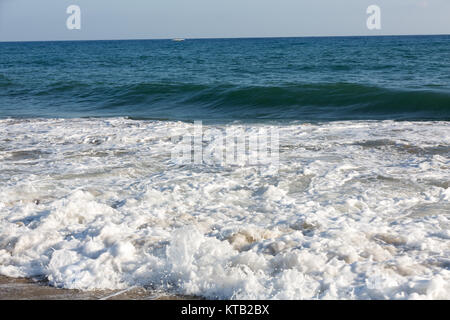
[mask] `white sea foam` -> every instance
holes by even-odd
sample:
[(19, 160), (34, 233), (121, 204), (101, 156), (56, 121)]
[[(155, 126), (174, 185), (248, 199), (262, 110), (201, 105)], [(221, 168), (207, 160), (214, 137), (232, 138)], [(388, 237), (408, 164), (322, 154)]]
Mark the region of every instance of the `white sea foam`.
[[(44, 275), (53, 286), (86, 290), (99, 289), (125, 289), (136, 286), (211, 298), (308, 299), (387, 299), (450, 299), (450, 124), (445, 122), (335, 122), (320, 124), (273, 124), (280, 132), (280, 167), (276, 173), (259, 166), (178, 165), (171, 160), (172, 137), (183, 135), (193, 125), (179, 122), (137, 121), (117, 119), (30, 120), (0, 120), (0, 274), (13, 277)], [(229, 125), (244, 129), (247, 134), (257, 133), (259, 124), (246, 125), (236, 123)]]

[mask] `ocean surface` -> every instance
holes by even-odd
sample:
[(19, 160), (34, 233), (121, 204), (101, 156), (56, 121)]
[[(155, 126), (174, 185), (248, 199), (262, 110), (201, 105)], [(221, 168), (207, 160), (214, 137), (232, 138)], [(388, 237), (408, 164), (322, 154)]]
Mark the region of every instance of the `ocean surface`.
[[(44, 279), (52, 286), (89, 291), (143, 288), (166, 295), (184, 295), (218, 299), (450, 299), (450, 36), (231, 39), (119, 41), (0, 43), (0, 275)], [(279, 161), (275, 171), (272, 162), (251, 163), (179, 163), (173, 159), (174, 141), (195, 130), (194, 120), (202, 120), (210, 135), (201, 141), (204, 150), (222, 149), (226, 131), (262, 139), (267, 129), (279, 132)]]
[(235, 119), (354, 120), (358, 119), (450, 120), (450, 36), (421, 36), (417, 37), (373, 37), (194, 40), (175, 42), (169, 40), (149, 41), (111, 41), (32, 43), (0, 43), (0, 117), (128, 117), (138, 119), (168, 119), (173, 120), (212, 119), (216, 120)]

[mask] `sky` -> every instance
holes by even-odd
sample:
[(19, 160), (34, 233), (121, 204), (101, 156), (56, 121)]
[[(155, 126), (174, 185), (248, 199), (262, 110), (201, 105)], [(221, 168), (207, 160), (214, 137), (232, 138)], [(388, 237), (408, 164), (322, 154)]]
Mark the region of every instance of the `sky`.
[[(450, 0), (68, 0), (0, 0), (0, 41), (85, 40), (116, 39), (219, 38), (252, 37), (340, 36), (357, 35), (446, 34), (450, 34)], [(366, 21), (369, 16), (366, 12), (368, 5), (378, 5), (381, 9), (381, 30), (369, 30), (366, 25)], [(81, 30), (67, 30), (66, 21), (69, 16), (66, 12), (69, 5), (78, 5), (81, 10)]]

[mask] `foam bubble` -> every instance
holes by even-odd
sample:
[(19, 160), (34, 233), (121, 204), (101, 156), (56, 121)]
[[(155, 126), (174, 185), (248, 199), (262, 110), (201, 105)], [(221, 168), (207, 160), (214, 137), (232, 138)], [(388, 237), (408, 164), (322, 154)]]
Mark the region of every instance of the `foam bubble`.
[[(287, 123), (274, 125), (280, 132), (280, 169), (276, 172), (268, 170), (269, 164), (244, 166), (208, 165), (179, 165), (171, 160), (171, 138), (183, 135), (193, 125), (181, 122), (139, 121), (118, 118), (114, 119), (30, 120), (0, 120), (0, 274), (15, 277), (45, 276), (53, 286), (82, 290), (121, 289), (137, 286), (210, 298), (257, 299), (450, 299), (449, 247), (450, 229), (450, 139), (447, 122), (334, 122), (318, 124)], [(236, 123), (227, 125), (208, 125), (218, 134), (230, 126), (232, 131), (259, 135), (262, 124), (247, 125)]]

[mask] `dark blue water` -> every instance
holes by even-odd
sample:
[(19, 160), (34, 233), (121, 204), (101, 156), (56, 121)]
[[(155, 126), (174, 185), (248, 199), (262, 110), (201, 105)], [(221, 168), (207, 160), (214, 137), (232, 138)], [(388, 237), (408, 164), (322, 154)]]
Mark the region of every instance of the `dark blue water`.
[(0, 43), (0, 117), (101, 117), (122, 116), (140, 119), (175, 119), (180, 120), (203, 119), (232, 120), (285, 119), (308, 120), (394, 119), (403, 120), (450, 120), (450, 36), (408, 36), (404, 37), (364, 37), (190, 40), (179, 42), (167, 40), (22, 43)]

